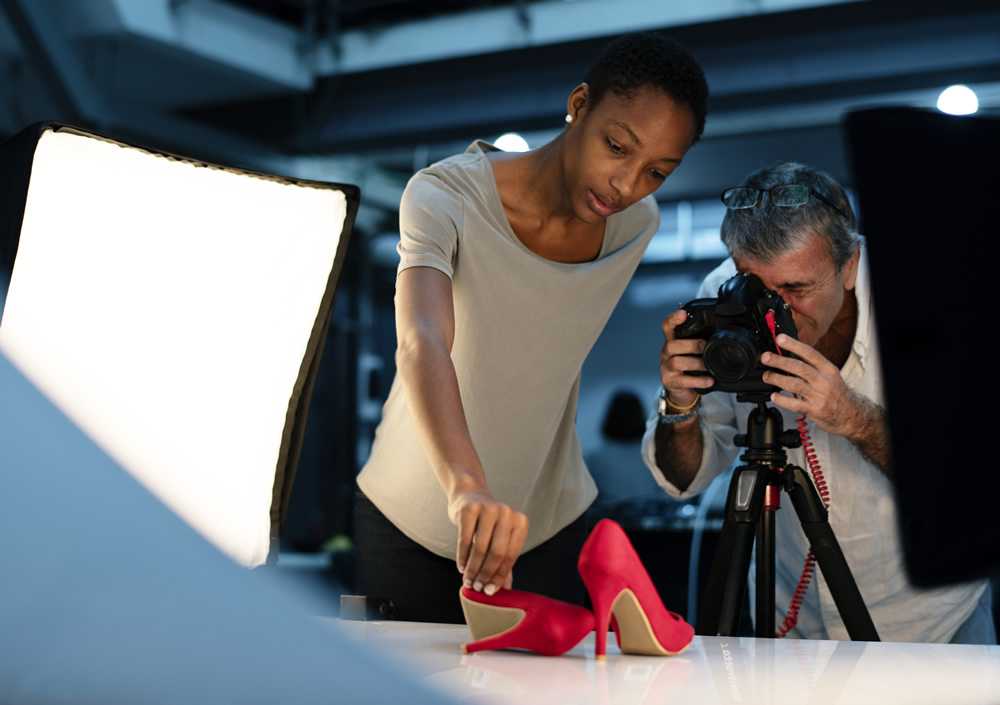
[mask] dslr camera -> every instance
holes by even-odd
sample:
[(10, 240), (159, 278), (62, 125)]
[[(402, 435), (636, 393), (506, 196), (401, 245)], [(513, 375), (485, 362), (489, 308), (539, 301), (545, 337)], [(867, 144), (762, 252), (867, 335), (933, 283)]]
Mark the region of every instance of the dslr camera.
[[(778, 352), (774, 339), (779, 332), (797, 338), (797, 330), (788, 306), (777, 292), (765, 288), (759, 278), (750, 274), (738, 274), (721, 284), (717, 299), (705, 298), (692, 300), (681, 307), (687, 312), (687, 320), (675, 329), (676, 338), (698, 338), (707, 340), (702, 357), (708, 373), (714, 377), (715, 384), (701, 392), (720, 391), (742, 394), (769, 394), (780, 389), (762, 381), (762, 374), (769, 369), (759, 361), (763, 352)], [(768, 323), (769, 313), (773, 313), (775, 329), (773, 335)], [(789, 353), (781, 352), (786, 356), (795, 357)], [(696, 372), (686, 372), (692, 375), (701, 374)]]

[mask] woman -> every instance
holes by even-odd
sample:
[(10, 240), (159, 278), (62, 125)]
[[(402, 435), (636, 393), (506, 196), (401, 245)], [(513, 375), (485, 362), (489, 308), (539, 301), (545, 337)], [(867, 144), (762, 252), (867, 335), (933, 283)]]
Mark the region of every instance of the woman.
[(512, 583), (512, 566), (518, 560), (517, 587), (582, 605), (583, 589), (574, 563), (587, 535), (583, 515), (597, 493), (582, 460), (574, 423), (581, 366), (658, 227), (658, 209), (650, 194), (670, 175), (703, 131), (708, 87), (695, 59), (677, 44), (652, 33), (624, 36), (608, 46), (568, 98), (565, 130), (551, 142), (531, 152), (507, 154), (482, 142), (415, 175), (404, 192), (400, 213), (400, 262), (396, 288), (397, 371), (368, 462), (360, 474), (356, 523), (359, 592), (394, 600), (400, 620), (462, 622), (457, 592), (462, 584), (489, 594)]

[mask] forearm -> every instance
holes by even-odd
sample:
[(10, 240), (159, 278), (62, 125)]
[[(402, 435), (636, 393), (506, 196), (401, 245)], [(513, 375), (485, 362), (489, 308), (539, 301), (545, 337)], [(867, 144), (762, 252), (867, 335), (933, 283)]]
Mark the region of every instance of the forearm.
[(446, 495), (449, 520), (457, 526), (456, 567), (462, 573), (464, 586), (492, 594), (498, 587), (511, 585), (511, 568), (519, 555), (527, 535), (529, 522), (526, 515), (493, 497), (487, 484), (484, 469), (474, 446), (463, 406), (458, 379), (451, 353), (455, 337), (455, 321), (450, 277), (434, 268), (414, 267), (402, 271), (397, 278), (396, 307), (397, 349), (397, 372), (404, 390), (410, 417), (435, 474)]
[(529, 528), (528, 518), (518, 510), (497, 500), (491, 493), (480, 458), (474, 447), (462, 403), (458, 380), (450, 353), (451, 336), (419, 335), (418, 327), (401, 336), (397, 352), (397, 368), (405, 393), (412, 421), (436, 476), (446, 495), (448, 518), (457, 527), (456, 566), (466, 587), (492, 594), (501, 586), (512, 587), (511, 569), (520, 554)]
[(894, 479), (889, 431), (885, 410), (874, 402), (866, 397), (859, 394), (853, 394), (857, 410), (854, 427), (846, 436), (851, 443), (874, 465), (890, 479)]
[(473, 445), (463, 407), (457, 377), (447, 348), (428, 341), (415, 341), (400, 345), (397, 355), (397, 366), (414, 426), (436, 475), (450, 502), (457, 493), (468, 490), (488, 491), (482, 464)]
[(702, 461), (703, 437), (697, 413), (693, 418), (675, 424), (657, 423), (654, 439), (655, 447), (655, 458), (658, 469), (669, 482), (682, 491), (687, 489), (697, 474)]
[(397, 373), (401, 382), (412, 422), (437, 478), (445, 491), (450, 507), (458, 494), (468, 491), (488, 492), (482, 465), (473, 445), (462, 402), (457, 376), (451, 354), (455, 330), (450, 277), (437, 270), (423, 267), (414, 267), (401, 272), (397, 279), (396, 305), (397, 353)]

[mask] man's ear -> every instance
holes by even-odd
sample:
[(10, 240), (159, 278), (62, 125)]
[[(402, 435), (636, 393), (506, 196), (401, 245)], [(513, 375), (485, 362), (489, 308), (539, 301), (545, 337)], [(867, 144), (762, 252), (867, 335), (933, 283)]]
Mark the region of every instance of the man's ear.
[(858, 268), (861, 252), (859, 247), (845, 264), (842, 270), (841, 275), (845, 290), (851, 290), (855, 287), (857, 278)]

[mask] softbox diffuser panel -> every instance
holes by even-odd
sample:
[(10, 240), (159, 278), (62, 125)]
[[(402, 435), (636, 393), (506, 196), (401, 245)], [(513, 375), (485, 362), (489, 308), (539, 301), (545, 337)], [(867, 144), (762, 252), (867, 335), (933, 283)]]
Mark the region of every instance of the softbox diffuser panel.
[(287, 179), (221, 167), (139, 148), (66, 126), (47, 124), (38, 129), (15, 258), (0, 324), (0, 347), (27, 376), (108, 453), (173, 510), (239, 563), (251, 566), (265, 562), (273, 532), (272, 507), (276, 478), (280, 482), (297, 456), (295, 424), (303, 424), (317, 353), (321, 349), (358, 196), (355, 187)]
[[(990, 115), (954, 116), (923, 109), (884, 106), (849, 112), (843, 122), (864, 233), (867, 237), (894, 463), (894, 479), (904, 557), (911, 581), (921, 587), (935, 587), (1000, 575), (1000, 524), (997, 519), (1000, 478), (992, 437), (996, 418), (991, 303), (996, 296), (996, 269), (1000, 248), (997, 239), (997, 157), (1000, 153), (1000, 119)], [(954, 403), (941, 402), (954, 390)]]

